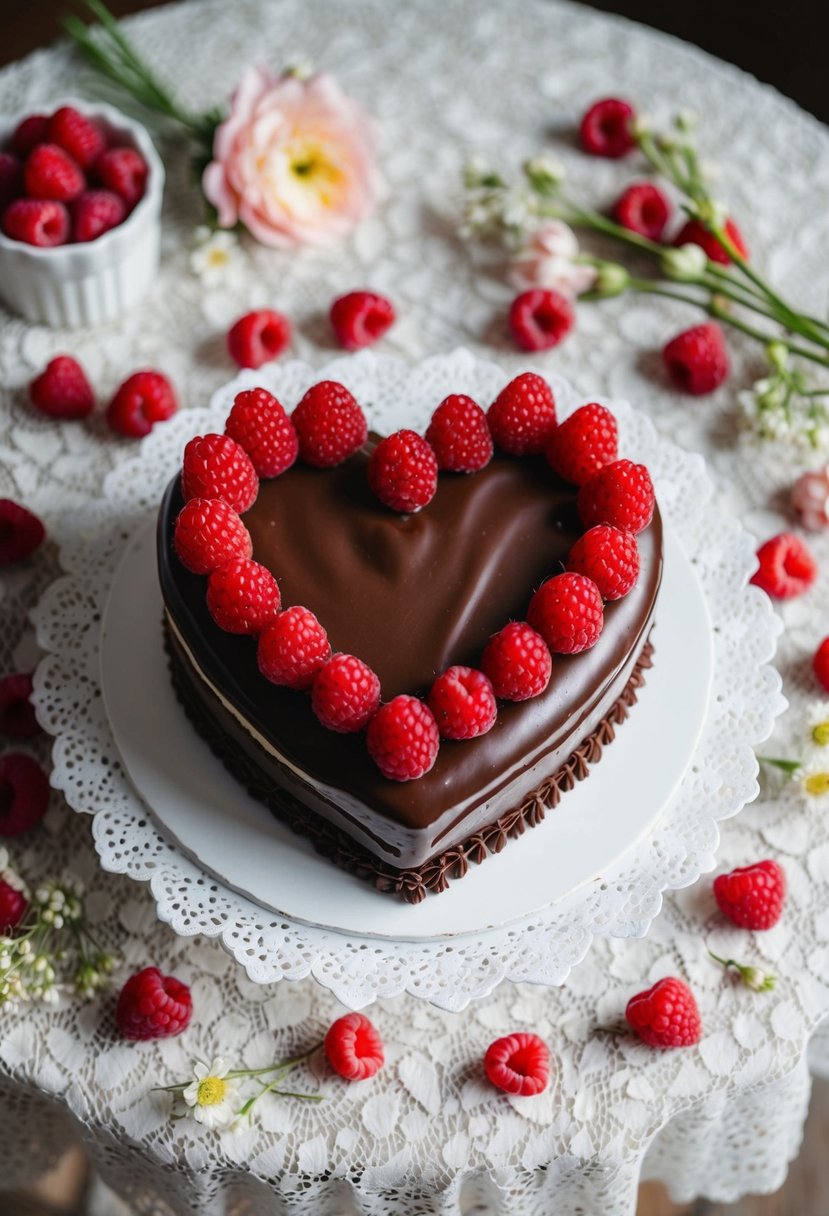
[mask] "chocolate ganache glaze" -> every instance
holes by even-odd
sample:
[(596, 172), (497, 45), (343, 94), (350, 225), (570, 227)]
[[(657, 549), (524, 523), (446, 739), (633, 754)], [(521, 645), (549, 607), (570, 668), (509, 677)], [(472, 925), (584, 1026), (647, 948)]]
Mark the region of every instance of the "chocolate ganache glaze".
[[(361, 735), (340, 735), (322, 728), (311, 711), (309, 696), (271, 685), (257, 669), (255, 640), (222, 632), (211, 619), (205, 604), (206, 579), (187, 572), (171, 548), (174, 522), (183, 503), (178, 476), (166, 490), (159, 516), (158, 562), (172, 650), (180, 681), (185, 667), (191, 701), (195, 689), (232, 747), (254, 762), (268, 784), (400, 871), (419, 866), (515, 808), (557, 770), (598, 726), (623, 693), (647, 640), (662, 571), (662, 527), (658, 509), (650, 526), (638, 536), (642, 571), (629, 596), (606, 606), (605, 627), (596, 647), (576, 656), (554, 656), (551, 683), (542, 695), (523, 703), (500, 703), (496, 722), (490, 733), (470, 741), (443, 741), (433, 770), (417, 780), (401, 784), (385, 779), (373, 764)], [(441, 475), (436, 498), (418, 514), (400, 515), (386, 509), (368, 490), (365, 468), (373, 438), (359, 454), (332, 471), (298, 465), (272, 481), (262, 481), (256, 503), (243, 517), (253, 539), (253, 556), (277, 576), (284, 605), (302, 604), (314, 611), (327, 630), (333, 649), (359, 655), (379, 674), (384, 701), (401, 692), (425, 693), (437, 673), (454, 663), (477, 665), (487, 639), (511, 619), (523, 619), (534, 588), (561, 568), (581, 529), (575, 507), (576, 490), (557, 479), (542, 459), (498, 457), (475, 475)]]

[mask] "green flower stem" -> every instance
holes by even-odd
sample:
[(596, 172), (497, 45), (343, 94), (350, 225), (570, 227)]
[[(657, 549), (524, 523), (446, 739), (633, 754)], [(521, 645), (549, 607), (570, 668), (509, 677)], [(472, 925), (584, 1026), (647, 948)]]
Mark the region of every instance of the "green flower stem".
[(786, 774), (791, 775), (798, 771), (802, 766), (802, 762), (779, 758), (760, 756), (756, 758), (761, 762), (777, 768)]
[[(316, 1044), (313, 1048), (301, 1055), (288, 1060), (280, 1061), (258, 1069), (244, 1069), (228, 1070), (227, 1079), (258, 1078), (275, 1072), (279, 1074), (273, 1081), (277, 1081), (284, 1075), (295, 1067), (311, 1058), (318, 1051), (321, 1044)], [(184, 1082), (162, 1087), (154, 1087), (154, 1092), (181, 1092), (192, 1082), (189, 1080)]]

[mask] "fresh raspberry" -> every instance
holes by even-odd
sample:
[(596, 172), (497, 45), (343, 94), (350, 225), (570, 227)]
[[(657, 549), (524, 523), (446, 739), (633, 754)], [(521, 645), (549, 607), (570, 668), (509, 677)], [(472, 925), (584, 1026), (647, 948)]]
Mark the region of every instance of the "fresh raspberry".
[(613, 216), (620, 225), (655, 242), (660, 242), (671, 213), (671, 204), (664, 192), (651, 182), (641, 182), (630, 185), (613, 206)]
[(819, 645), (813, 657), (813, 671), (818, 681), (826, 692), (829, 693), (829, 635)]
[(292, 466), (297, 458), (299, 446), (294, 426), (278, 399), (262, 387), (237, 393), (225, 426), (225, 432), (245, 450), (260, 478), (275, 478)]
[(122, 199), (110, 190), (87, 190), (71, 204), (72, 229), (73, 239), (79, 243), (85, 243), (96, 239), (122, 222), (126, 215), (126, 208)]
[(332, 1068), (343, 1078), (350, 1081), (360, 1081), (372, 1077), (384, 1064), (383, 1044), (378, 1032), (369, 1019), (361, 1013), (351, 1012), (336, 1020), (330, 1027), (324, 1039), (324, 1052)]
[(437, 491), (438, 466), (436, 457), (428, 442), (414, 431), (403, 429), (383, 439), (372, 451), (367, 467), (367, 480), (372, 491), (388, 508), (405, 513), (416, 512), (429, 503)]
[(724, 335), (717, 322), (710, 321), (693, 327), (679, 334), (666, 344), (662, 353), (664, 362), (673, 383), (680, 389), (693, 395), (704, 395), (717, 389), (728, 377), (730, 366)]
[(582, 118), (580, 126), (580, 135), (583, 148), (591, 154), (608, 158), (619, 158), (628, 154), (636, 145), (633, 126), (636, 115), (632, 106), (625, 101), (614, 98), (607, 98), (595, 102), (586, 112)]
[(242, 513), (251, 508), (258, 494), (259, 480), (252, 462), (242, 446), (229, 436), (210, 433), (204, 436), (196, 436), (187, 443), (183, 456), (181, 481), (184, 498), (220, 498), (236, 511)]
[(89, 170), (106, 147), (106, 140), (100, 125), (94, 120), (71, 107), (65, 106), (58, 109), (49, 119), (47, 135), (49, 142), (58, 145), (67, 152), (82, 169)]
[(114, 431), (126, 437), (142, 437), (149, 433), (156, 423), (169, 419), (178, 408), (177, 398), (171, 383), (162, 373), (152, 370), (143, 370), (132, 374), (116, 391), (107, 408), (106, 414), (107, 422)]
[(45, 529), (39, 518), (22, 506), (10, 499), (0, 498), (0, 567), (23, 560), (32, 554), (41, 544), (45, 537)]
[(575, 313), (571, 301), (558, 290), (542, 288), (533, 288), (519, 294), (513, 301), (508, 314), (508, 327), (517, 345), (524, 350), (531, 351), (550, 349), (556, 346), (569, 334), (575, 322)]
[(298, 435), (300, 459), (315, 467), (329, 468), (340, 464), (363, 446), (367, 438), (367, 423), (361, 408), (351, 393), (341, 384), (335, 381), (322, 381), (309, 388), (290, 417)]
[(793, 534), (784, 532), (766, 541), (757, 552), (759, 568), (749, 580), (775, 598), (786, 599), (797, 597), (809, 589), (815, 580), (818, 570), (817, 564), (811, 552), (803, 540)]
[(496, 721), (497, 705), (491, 681), (481, 671), (465, 666), (451, 666), (434, 681), (428, 696), (428, 703), (437, 723), (442, 737), (452, 739), (469, 739), (488, 732)]
[(758, 931), (770, 930), (780, 919), (786, 894), (786, 876), (780, 865), (773, 860), (765, 860), (743, 867), (739, 867), (730, 872), (716, 877), (713, 884), (714, 895), (720, 911), (738, 927)]
[(137, 204), (144, 195), (149, 169), (142, 155), (133, 147), (116, 147), (103, 151), (94, 164), (93, 173), (102, 186), (118, 195), (130, 210)]
[[(710, 260), (721, 265), (729, 265), (732, 259), (730, 255), (716, 237), (698, 219), (689, 219), (682, 227), (672, 242), (676, 248), (686, 244), (695, 244), (703, 249)], [(749, 251), (741, 232), (733, 220), (727, 219), (725, 225), (725, 233), (741, 257), (747, 261), (749, 255)]]
[(313, 711), (323, 726), (339, 733), (355, 733), (361, 731), (368, 723), (378, 708), (380, 701), (380, 681), (372, 669), (360, 659), (352, 655), (337, 653), (317, 671), (312, 683), (311, 700)]
[(23, 834), (38, 824), (43, 818), (48, 807), (50, 791), (49, 780), (38, 762), (26, 753), (6, 752), (0, 756), (0, 837), (13, 837)]
[(49, 116), (41, 114), (34, 114), (25, 118), (19, 123), (11, 137), (9, 144), (10, 150), (18, 157), (25, 159), (38, 144), (44, 143), (48, 140)]
[(173, 545), (178, 558), (187, 569), (196, 574), (207, 574), (235, 558), (251, 558), (252, 542), (248, 531), (237, 512), (221, 499), (196, 497), (189, 500), (181, 510), (175, 522)]
[(580, 407), (552, 432), (546, 450), (546, 458), (552, 469), (565, 480), (580, 486), (601, 468), (617, 459), (618, 451), (618, 430), (615, 418), (609, 410), (597, 403), (590, 403)]
[(353, 351), (377, 341), (395, 322), (395, 310), (391, 301), (384, 296), (368, 291), (361, 290), (351, 292), (336, 299), (330, 308), (330, 321), (338, 342), (347, 350)]
[(121, 1036), (127, 1040), (146, 1041), (176, 1036), (187, 1028), (192, 1014), (192, 1000), (189, 987), (175, 977), (164, 976), (157, 967), (148, 967), (131, 976), (120, 991), (116, 1008), (116, 1022)]
[(208, 578), (206, 602), (214, 621), (222, 629), (233, 634), (258, 635), (273, 621), (279, 611), (281, 598), (277, 583), (270, 571), (260, 564), (247, 558), (235, 558), (213, 571)]
[(556, 409), (552, 391), (548, 383), (538, 374), (527, 372), (516, 377), (503, 388), (487, 411), (487, 420), (494, 442), (504, 451), (514, 455), (535, 454), (543, 452), (556, 426)]
[(40, 247), (55, 247), (68, 242), (70, 231), (70, 219), (68, 210), (62, 203), (53, 201), (20, 198), (11, 203), (2, 214), (2, 229), (9, 238)]
[(655, 498), (653, 486), (648, 470), (644, 465), (637, 465), (628, 460), (619, 460), (605, 466), (592, 476), (580, 489), (577, 502), (580, 517), (586, 529), (604, 522), (625, 531), (639, 533), (651, 522), (655, 506)]
[(0, 679), (0, 731), (10, 738), (16, 740), (28, 739), (38, 734), (40, 729), (30, 698), (33, 690), (32, 677), (27, 673), (13, 673)]
[(0, 214), (15, 199), (21, 195), (23, 190), (23, 167), (21, 162), (10, 153), (0, 150)]
[(14, 932), (24, 918), (28, 909), (28, 902), (22, 891), (12, 885), (4, 879), (0, 877), (0, 935), (8, 935)]
[(587, 576), (597, 587), (603, 600), (615, 601), (627, 595), (636, 583), (640, 566), (638, 547), (635, 535), (609, 525), (598, 525), (585, 532), (573, 546), (567, 559), (567, 570)]
[(537, 590), (531, 599), (526, 620), (542, 637), (552, 653), (571, 654), (581, 652), (594, 646), (603, 630), (604, 612), (601, 593), (592, 579), (580, 573), (564, 572), (549, 579)]
[(95, 401), (93, 390), (82, 368), (74, 358), (68, 355), (58, 355), (50, 361), (43, 372), (29, 384), (29, 395), (33, 405), (44, 414), (59, 419), (78, 419), (86, 416), (93, 410)]
[(696, 1001), (689, 987), (680, 979), (669, 977), (659, 981), (649, 989), (634, 996), (628, 1003), (625, 1013), (626, 1020), (643, 1041), (650, 1046), (661, 1048), (670, 1048), (692, 1046), (699, 1042), (702, 1034), (702, 1026)]
[(469, 397), (461, 394), (454, 394), (445, 398), (433, 413), (425, 438), (434, 451), (440, 471), (477, 472), (488, 464), (493, 454), (493, 441), (487, 424), (486, 415), (479, 405)]
[(368, 725), (366, 742), (369, 753), (385, 778), (401, 782), (420, 778), (433, 767), (438, 754), (440, 738), (438, 727), (431, 709), (417, 697), (401, 694), (379, 708)]
[(271, 683), (299, 690), (306, 690), (310, 688), (317, 673), (332, 655), (326, 631), (312, 612), (305, 607), (294, 605), (280, 613), (261, 635), (258, 644), (257, 658), (260, 671)]
[(78, 197), (86, 187), (86, 181), (82, 170), (72, 157), (56, 144), (46, 143), (37, 146), (28, 157), (24, 169), (24, 183), (26, 194), (31, 198), (68, 202)]
[(481, 668), (492, 684), (495, 695), (503, 700), (523, 701), (539, 695), (548, 685), (552, 667), (550, 652), (542, 637), (525, 622), (511, 622), (490, 638), (484, 650), (481, 661)]
[(227, 344), (230, 355), (239, 367), (257, 369), (266, 363), (277, 358), (290, 344), (292, 332), (291, 324), (287, 317), (273, 310), (261, 309), (246, 314), (234, 323), (227, 335)]
[(484, 1068), (489, 1081), (498, 1088), (510, 1094), (527, 1097), (541, 1093), (547, 1086), (549, 1079), (550, 1058), (547, 1046), (537, 1034), (519, 1032), (496, 1040), (488, 1046), (484, 1061)]

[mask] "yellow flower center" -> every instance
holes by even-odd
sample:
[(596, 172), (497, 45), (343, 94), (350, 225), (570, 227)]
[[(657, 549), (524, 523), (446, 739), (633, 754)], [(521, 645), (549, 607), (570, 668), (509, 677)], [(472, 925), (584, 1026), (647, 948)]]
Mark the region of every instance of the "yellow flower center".
[(817, 723), (813, 728), (812, 733), (813, 741), (819, 746), (824, 746), (829, 745), (829, 720)]
[(809, 775), (805, 780), (804, 785), (805, 791), (810, 795), (818, 797), (829, 794), (829, 772), (820, 772)]
[(219, 1105), (226, 1097), (228, 1088), (227, 1082), (222, 1078), (214, 1076), (208, 1076), (199, 1083), (197, 1094), (197, 1105), (205, 1107)]
[(336, 206), (344, 179), (344, 175), (341, 169), (327, 153), (324, 146), (313, 143), (299, 142), (288, 151), (288, 169), (298, 183), (313, 190), (318, 196), (320, 203), (325, 207)]

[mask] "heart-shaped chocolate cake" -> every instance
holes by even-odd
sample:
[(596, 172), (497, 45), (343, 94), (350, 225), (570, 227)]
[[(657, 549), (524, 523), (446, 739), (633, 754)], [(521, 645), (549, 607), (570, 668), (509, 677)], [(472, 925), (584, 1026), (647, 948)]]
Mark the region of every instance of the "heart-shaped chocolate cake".
[[(648, 639), (661, 577), (662, 531), (658, 509), (626, 501), (619, 488), (638, 467), (615, 459), (615, 422), (611, 452), (593, 439), (594, 414), (577, 425), (550, 423), (525, 443), (498, 432), (476, 472), (438, 471), (451, 462), (435, 440), (437, 459), (411, 431), (384, 463), (385, 442), (358, 427), (325, 464), (317, 426), (303, 429), (301, 408), (294, 428), (276, 400), (255, 389), (228, 423), (228, 436), (194, 440), (161, 505), (157, 548), (171, 670), (177, 694), (195, 726), (244, 786), (339, 864), (416, 903), (538, 821), (563, 790), (586, 775), (632, 704), (650, 658)], [(490, 639), (527, 618), (545, 641), (525, 625), (544, 653), (545, 672), (517, 693), (495, 661)], [(380, 685), (363, 719), (336, 719), (321, 709), (323, 683), (345, 667), (342, 656), (355, 656)], [(445, 671), (473, 671), (492, 713), (476, 718), (456, 680), (449, 690), (453, 716), (439, 712), (435, 680)], [(290, 675), (279, 676), (262, 657), (276, 620), (279, 646), (292, 645)], [(378, 499), (427, 482), (427, 502), (417, 510), (394, 511)], [(628, 581), (612, 545), (617, 535), (638, 559)], [(306, 608), (312, 631), (289, 632), (286, 608)], [(384, 760), (390, 746), (404, 758), (393, 779)], [(583, 482), (580, 488), (553, 471), (557, 466)], [(332, 435), (343, 436), (342, 418), (331, 417)], [(346, 707), (366, 691), (344, 691)], [(256, 424), (266, 411), (279, 425)], [(383, 730), (383, 758), (372, 740)], [(518, 662), (510, 650), (498, 662)]]

